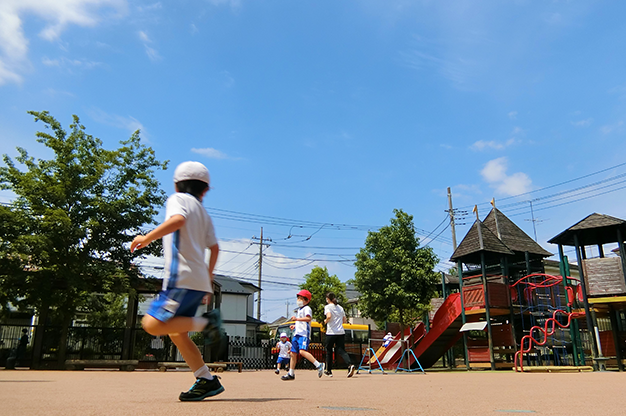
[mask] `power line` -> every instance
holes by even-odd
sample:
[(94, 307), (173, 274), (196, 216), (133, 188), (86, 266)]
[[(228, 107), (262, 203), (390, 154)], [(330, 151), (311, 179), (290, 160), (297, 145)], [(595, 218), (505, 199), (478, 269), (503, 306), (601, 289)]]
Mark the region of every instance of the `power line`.
[[(569, 180), (563, 181), (559, 183), (551, 185), (538, 189), (503, 198), (499, 200), (502, 201), (514, 198), (518, 198), (525, 195), (528, 195), (550, 189), (570, 183), (593, 176), (607, 171), (621, 167), (626, 165), (626, 162), (613, 166)], [(472, 208), (474, 205), (468, 205), (460, 208)], [(478, 204), (479, 206), (483, 206), (488, 204), (488, 202)]]
[[(557, 204), (546, 207), (535, 209), (535, 211), (539, 211), (553, 208), (569, 204), (596, 197), (602, 195), (614, 192), (619, 190), (626, 189), (626, 186), (614, 189), (604, 192), (578, 199)], [(531, 211), (526, 211), (528, 212), (517, 213), (510, 215), (513, 216), (528, 214)]]

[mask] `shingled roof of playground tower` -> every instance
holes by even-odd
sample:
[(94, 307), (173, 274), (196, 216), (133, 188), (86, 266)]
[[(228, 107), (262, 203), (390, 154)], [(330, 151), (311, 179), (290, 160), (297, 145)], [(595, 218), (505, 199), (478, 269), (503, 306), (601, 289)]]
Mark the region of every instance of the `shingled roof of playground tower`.
[[(456, 249), (451, 257), (451, 261), (456, 261), (460, 260), (467, 263), (480, 264), (480, 252), (486, 253), (486, 261), (499, 260), (503, 255), (507, 256), (516, 257), (522, 255), (527, 252), (533, 256), (544, 257), (550, 257), (552, 254), (544, 249), (501, 212), (494, 208), (480, 224), (483, 244), (481, 249), (478, 226), (480, 222), (477, 220)], [(496, 224), (496, 214), (497, 216), (497, 227)]]
[(593, 213), (583, 219), (551, 239), (547, 242), (554, 244), (559, 244), (567, 246), (575, 246), (574, 236), (578, 234), (579, 240), (579, 244), (589, 245), (611, 243), (618, 241), (617, 230), (621, 231), (622, 238), (626, 238), (626, 221), (622, 219), (603, 214)]

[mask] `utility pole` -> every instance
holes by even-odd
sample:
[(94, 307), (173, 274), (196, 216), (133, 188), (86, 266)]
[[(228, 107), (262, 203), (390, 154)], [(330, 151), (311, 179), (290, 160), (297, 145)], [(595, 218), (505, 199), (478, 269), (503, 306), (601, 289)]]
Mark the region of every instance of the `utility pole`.
[(261, 318), (261, 301), (262, 279), (262, 268), (263, 246), (268, 245), (263, 242), (265, 241), (271, 241), (271, 239), (264, 239), (263, 234), (263, 226), (261, 229), (260, 238), (252, 237), (252, 240), (259, 240), (259, 243), (251, 243), (254, 244), (259, 244), (260, 249), (259, 250), (258, 273), (258, 285), (259, 289), (257, 301), (257, 319), (260, 320)]
[(452, 236), (453, 248), (453, 252), (456, 250), (457, 246), (456, 238), (454, 213), (452, 201), (451, 188), (449, 187), (448, 186), (447, 191), (449, 207), (449, 212), (451, 228)]
[(290, 310), (289, 308), (290, 304), (288, 300), (286, 303), (286, 313), (285, 318), (288, 319), (289, 319), (291, 315), (290, 314)]
[(537, 237), (536, 228), (536, 224), (535, 226), (536, 221), (534, 216), (534, 212), (532, 202), (532, 200), (529, 201), (531, 212), (531, 220), (533, 224), (533, 227), (535, 240), (537, 243)]

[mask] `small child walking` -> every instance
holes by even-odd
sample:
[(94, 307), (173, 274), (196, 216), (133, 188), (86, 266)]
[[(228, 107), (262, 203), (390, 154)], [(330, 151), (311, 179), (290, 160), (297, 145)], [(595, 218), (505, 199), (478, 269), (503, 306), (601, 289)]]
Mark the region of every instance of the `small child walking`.
[[(131, 251), (145, 247), (153, 241), (162, 238), (165, 258), (165, 273), (162, 290), (150, 306), (142, 321), (142, 325), (145, 331), (154, 336), (169, 335), (197, 379), (190, 390), (179, 395), (180, 401), (198, 401), (222, 393), (224, 389), (217, 377), (212, 376), (197, 346), (190, 338), (188, 332), (193, 331), (203, 331), (207, 336), (215, 333), (220, 321), (219, 311), (215, 310), (200, 317), (194, 316), (205, 295), (213, 293), (213, 273), (219, 252), (219, 248), (211, 219), (201, 202), (209, 189), (210, 178), (207, 168), (199, 162), (184, 162), (177, 167), (174, 173), (176, 193), (171, 195), (166, 202), (166, 213), (164, 222), (147, 234), (135, 237), (130, 246)], [(208, 268), (205, 262), (205, 251), (207, 247), (211, 253)]]
[(276, 346), (279, 350), (279, 355), (277, 361), (277, 367), (275, 371), (276, 374), (280, 374), (280, 369), (283, 364), (289, 364), (290, 360), (290, 352), (292, 345), (288, 338), (286, 333), (280, 333), (280, 340)]
[(310, 339), (311, 329), (312, 311), (309, 305), (312, 295), (308, 290), (301, 290), (297, 295), (297, 304), (299, 308), (296, 315), (290, 318), (291, 321), (295, 321), (295, 325), (290, 326), (293, 331), (290, 364), (290, 368), (288, 374), (281, 377), (282, 381), (288, 381), (295, 380), (295, 368), (297, 363), (298, 355), (300, 355), (311, 362), (316, 368), (318, 372), (318, 377), (322, 377), (324, 370), (324, 364), (317, 361), (312, 354), (307, 351)]

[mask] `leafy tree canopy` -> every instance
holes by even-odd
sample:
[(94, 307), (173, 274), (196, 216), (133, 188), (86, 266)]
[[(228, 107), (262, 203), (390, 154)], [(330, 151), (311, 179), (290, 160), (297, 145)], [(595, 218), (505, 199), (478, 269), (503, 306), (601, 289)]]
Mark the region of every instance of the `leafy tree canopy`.
[(126, 321), (126, 314), (128, 297), (124, 295), (112, 293), (104, 294), (92, 294), (87, 304), (82, 311), (86, 313), (86, 321), (90, 327), (103, 328), (124, 328)]
[(433, 270), (438, 260), (431, 247), (419, 247), (419, 239), (416, 235), (412, 216), (400, 210), (394, 209), (395, 217), (391, 219), (390, 224), (368, 234), (364, 246), (356, 256), (355, 286), (360, 293), (359, 308), (364, 315), (380, 322), (388, 320), (396, 321), (403, 325), (410, 324), (421, 317), (430, 307), (430, 301), (434, 295), (440, 275)]
[[(140, 271), (131, 264), (140, 253), (132, 253), (125, 247), (139, 231), (139, 227), (155, 223), (154, 218), (166, 197), (155, 177), (156, 170), (166, 169), (168, 163), (157, 161), (152, 149), (142, 144), (137, 130), (115, 150), (107, 150), (102, 147), (102, 141), (88, 134), (76, 115), (68, 131), (64, 130), (59, 122), (47, 112), (28, 112), (47, 129), (37, 133), (37, 141), (53, 151), (54, 157), (49, 160), (31, 158), (25, 149), (18, 146), (15, 161), (5, 154), (0, 169), (0, 189), (9, 189), (17, 195), (9, 206), (0, 206), (0, 309), (6, 309), (8, 303), (21, 307), (51, 307), (66, 317), (72, 315), (77, 307), (83, 307), (93, 293), (119, 293), (127, 291), (133, 280), (140, 278)], [(160, 247), (156, 245), (141, 254), (158, 254)]]
[(345, 284), (341, 282), (336, 275), (329, 275), (327, 268), (322, 268), (316, 265), (312, 271), (304, 276), (306, 280), (299, 288), (306, 289), (310, 291), (313, 296), (309, 305), (313, 312), (313, 318), (319, 322), (323, 322), (325, 318), (324, 313), (324, 308), (326, 304), (326, 294), (331, 291), (336, 295), (339, 305), (345, 304), (347, 300), (345, 293)]

